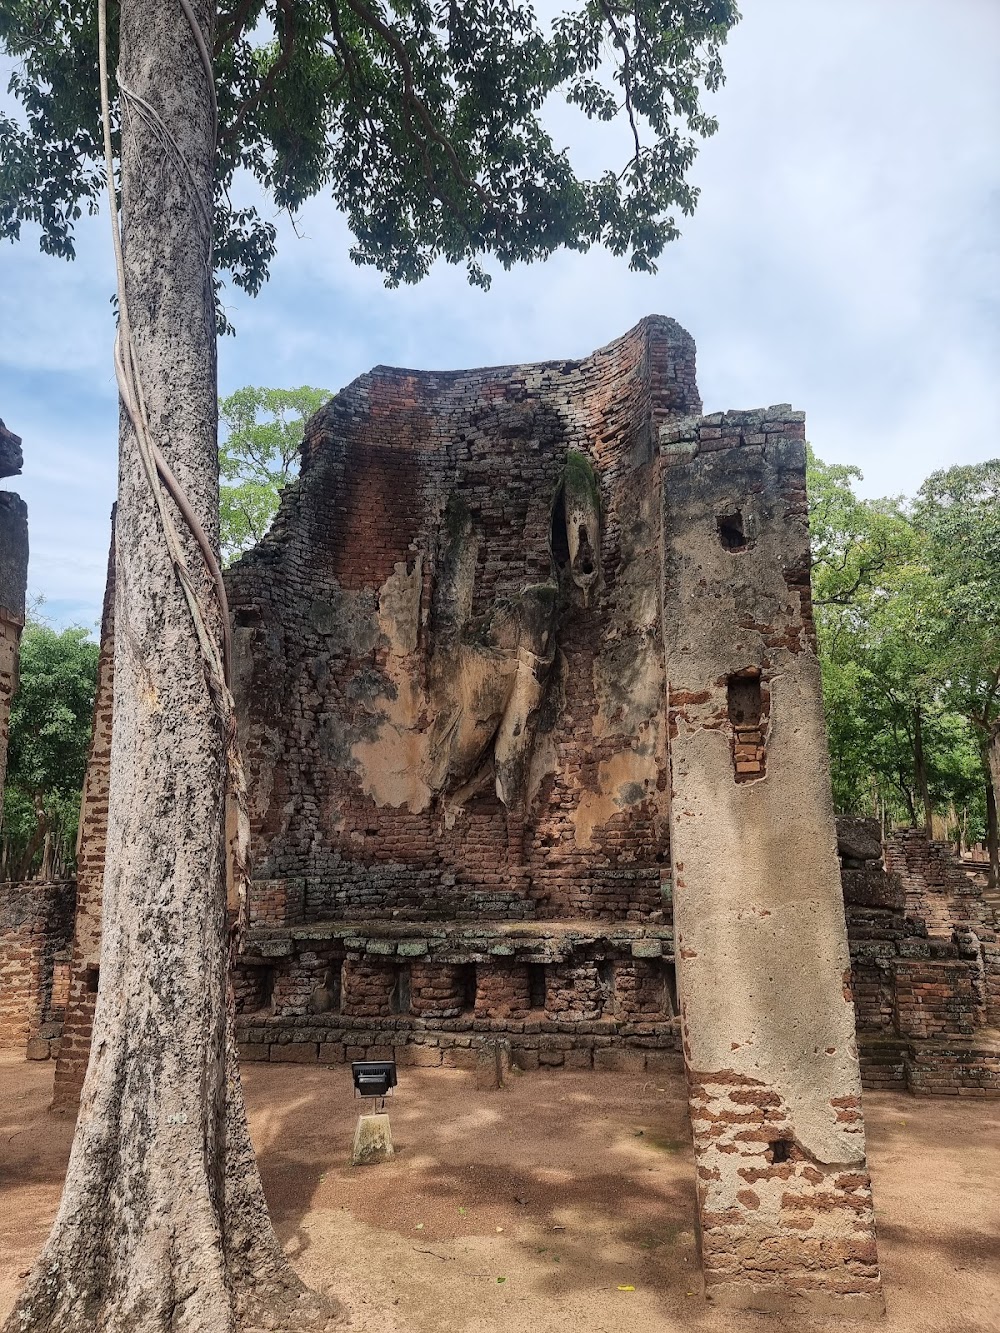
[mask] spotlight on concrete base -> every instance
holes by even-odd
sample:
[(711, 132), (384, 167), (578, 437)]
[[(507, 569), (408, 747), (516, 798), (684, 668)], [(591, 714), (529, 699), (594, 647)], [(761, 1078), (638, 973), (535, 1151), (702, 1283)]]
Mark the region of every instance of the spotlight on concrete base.
[(356, 1095), (364, 1097), (371, 1096), (373, 1100), (373, 1111), (379, 1109), (375, 1103), (380, 1099), (384, 1110), (384, 1099), (397, 1084), (397, 1073), (395, 1060), (361, 1061), (352, 1062), (352, 1074)]
[[(352, 1074), (356, 1096), (373, 1097), (373, 1114), (359, 1115), (351, 1159), (352, 1165), (366, 1165), (392, 1158), (394, 1152), (388, 1115), (384, 1114), (385, 1098), (397, 1084), (396, 1064), (393, 1060), (352, 1062)], [(381, 1114), (377, 1105), (381, 1100)]]

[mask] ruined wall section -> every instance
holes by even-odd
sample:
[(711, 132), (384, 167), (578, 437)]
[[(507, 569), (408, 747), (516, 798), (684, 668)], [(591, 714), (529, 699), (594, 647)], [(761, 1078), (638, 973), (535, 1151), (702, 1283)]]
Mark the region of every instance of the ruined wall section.
[(57, 1109), (76, 1109), (89, 1057), (93, 1022), (99, 984), (104, 863), (106, 851), (113, 702), (115, 564), (115, 517), (112, 511), (112, 530), (102, 611), (100, 647), (90, 745), (81, 804), (77, 848), (76, 913), (68, 970), (67, 1001), (54, 1078), (53, 1107)]
[(0, 1050), (13, 1050), (30, 1058), (46, 1058), (63, 1016), (64, 990), (60, 985), (58, 956), (65, 950), (72, 933), (75, 885), (71, 882), (50, 882), (0, 883)]
[(664, 621), (671, 743), (671, 843), (675, 877), (675, 945), (696, 1160), (704, 1272), (708, 1297), (737, 1306), (878, 1311), (882, 1302), (864, 1138), (846, 933), (836, 850), (819, 671), (807, 600), (808, 545), (803, 415), (782, 407), (756, 412), (719, 414), (663, 428)]
[[(24, 624), (28, 557), (27, 506), (14, 492), (0, 489), (0, 799), (4, 790), (7, 761), (11, 699), (17, 688), (19, 641)], [(0, 477), (19, 475), (23, 465), (21, 439), (8, 430), (0, 419)]]
[(265, 542), (229, 572), (247, 764), (253, 775), (254, 841), (260, 890), (253, 895), (253, 919), (264, 925), (339, 918), (661, 920), (668, 873), (665, 745), (657, 581), (659, 526), (654, 438), (660, 424), (698, 410), (693, 342), (672, 320), (652, 319), (584, 361), (439, 374), (377, 368), (337, 396), (307, 427), (300, 481), (286, 492), (278, 520)]
[(909, 1090), (915, 1094), (1000, 1097), (1000, 946), (990, 910), (979, 887), (945, 845), (931, 841), (923, 830), (909, 829), (892, 834), (884, 848), (877, 820), (840, 819), (837, 827), (850, 946), (862, 1078), (866, 1087)]

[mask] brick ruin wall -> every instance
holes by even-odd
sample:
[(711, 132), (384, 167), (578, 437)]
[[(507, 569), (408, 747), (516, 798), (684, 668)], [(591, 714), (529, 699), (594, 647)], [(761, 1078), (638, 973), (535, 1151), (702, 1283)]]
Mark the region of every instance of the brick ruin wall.
[(0, 1049), (19, 1050), (33, 1058), (49, 1056), (50, 1044), (59, 1040), (67, 998), (67, 947), (72, 934), (75, 902), (75, 885), (71, 882), (42, 883), (0, 883)]
[[(253, 904), (258, 921), (281, 921), (281, 880), (305, 922), (328, 919), (663, 920), (670, 861), (663, 798), (662, 671), (655, 670), (660, 630), (656, 601), (658, 528), (654, 418), (698, 411), (693, 342), (670, 321), (653, 322), (585, 361), (434, 375), (380, 368), (352, 384), (310, 422), (303, 450), (301, 481), (289, 490), (269, 537), (229, 573), (249, 769), (255, 774), (254, 841), (258, 875), (269, 887)], [(475, 743), (486, 743), (503, 705), (484, 655), (544, 658), (544, 680), (517, 798), (502, 804), (488, 781), (477, 791), (459, 792)], [(594, 470), (600, 503), (586, 540), (597, 568), (590, 589), (577, 586), (567, 550), (566, 513), (552, 514), (570, 454)], [(452, 717), (443, 695), (451, 684), (484, 694), (481, 738), (471, 715)], [(530, 618), (552, 596), (549, 643), (533, 642)], [(461, 732), (451, 750), (433, 723)]]
[[(673, 321), (651, 320), (588, 360), (435, 375), (379, 368), (341, 393), (307, 428), (300, 482), (287, 493), (271, 534), (229, 573), (247, 768), (253, 773), (255, 878), (240, 1033), (248, 1055), (281, 1059), (346, 1058), (394, 1044), (403, 1060), (471, 1062), (474, 1034), (501, 1033), (514, 1039), (524, 1064), (583, 1065), (615, 1057), (640, 1069), (655, 1050), (679, 1068), (673, 959), (659, 580), (659, 429), (698, 411), (693, 342)], [(413, 980), (437, 962), (476, 973), (463, 1004), (437, 1014)], [(409, 1004), (368, 1004), (364, 987), (391, 989), (392, 973)]]
[[(378, 369), (346, 389), (308, 425), (301, 473), (266, 540), (230, 571), (243, 741), (253, 782), (258, 878), (241, 977), (240, 1037), (248, 1057), (332, 1062), (393, 1052), (400, 1061), (473, 1065), (481, 1039), (502, 1034), (523, 1067), (689, 1068), (706, 1285), (716, 1301), (868, 1310), (882, 1303), (860, 1107), (847, 952), (810, 603), (803, 415), (786, 407), (701, 416), (691, 339), (671, 321), (650, 320), (585, 361), (438, 375)], [(675, 933), (677, 904), (686, 905), (686, 939)]]
[(918, 1094), (1000, 1097), (1000, 948), (993, 912), (978, 886), (946, 845), (930, 840), (922, 830), (903, 830), (890, 836), (883, 849), (878, 821), (842, 820), (839, 833), (862, 1076), (866, 1087), (904, 1089)]

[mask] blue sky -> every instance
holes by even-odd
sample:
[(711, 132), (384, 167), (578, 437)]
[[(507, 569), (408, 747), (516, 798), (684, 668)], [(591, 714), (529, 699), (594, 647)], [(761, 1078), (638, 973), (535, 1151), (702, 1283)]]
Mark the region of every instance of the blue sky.
[[(386, 292), (377, 273), (350, 265), (346, 225), (327, 201), (314, 201), (293, 227), (279, 217), (279, 250), (270, 282), (255, 302), (235, 291), (229, 305), (239, 335), (220, 344), (220, 392), (248, 383), (337, 389), (376, 363), (445, 368), (586, 355), (652, 311), (675, 316), (697, 338), (700, 388), (708, 411), (790, 401), (807, 412), (808, 435), (822, 458), (860, 465), (866, 494), (910, 492), (935, 468), (997, 456), (1000, 394), (1000, 4), (986, 0), (745, 0), (743, 18), (726, 51), (727, 86), (714, 100), (720, 132), (704, 145), (693, 175), (703, 197), (654, 277), (631, 275), (625, 263), (597, 250), (497, 275), (488, 295), (467, 287), (462, 272), (441, 265), (418, 287)], [(107, 222), (103, 215), (80, 228), (78, 260), (72, 265), (38, 254), (34, 235), (0, 251), (0, 418), (24, 439), (25, 475), (7, 483), (29, 501), (32, 551), (29, 582), (53, 622), (92, 625), (99, 613), (115, 475), (116, 397), (111, 363), (113, 274)], [(621, 141), (560, 112), (555, 120), (581, 171), (621, 159)]]

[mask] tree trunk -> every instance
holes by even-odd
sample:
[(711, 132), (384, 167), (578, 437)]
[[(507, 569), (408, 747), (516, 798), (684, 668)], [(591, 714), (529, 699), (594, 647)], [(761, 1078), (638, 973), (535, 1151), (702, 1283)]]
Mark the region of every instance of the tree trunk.
[(988, 887), (995, 888), (1000, 884), (1000, 828), (998, 828), (998, 804), (997, 797), (1000, 792), (1000, 726), (995, 726), (984, 749), (986, 773), (987, 843), (989, 858)]
[[(271, 1228), (247, 1130), (228, 1000), (224, 856), (224, 744), (189, 611), (171, 563), (133, 430), (122, 412), (120, 437), (114, 713), (100, 980), (91, 1054), (61, 1205), (48, 1241), (5, 1328), (17, 1333), (220, 1333), (263, 1325), (291, 1332), (325, 1326), (330, 1311), (307, 1292), (287, 1265)], [(123, 86), (122, 205), (127, 306), (152, 433), (202, 523), (217, 545), (216, 352), (210, 234), (215, 136), (210, 88), (180, 0), (122, 0), (119, 78)], [(190, 571), (219, 636), (218, 607), (194, 541), (178, 519)], [(215, 0), (190, 0), (211, 51)], [(170, 137), (188, 166), (178, 165)]]
[(914, 726), (913, 739), (915, 783), (922, 802), (925, 827), (929, 837), (933, 837), (933, 809), (930, 797), (928, 779), (923, 744), (922, 719), (921, 709), (917, 706), (913, 713)]

